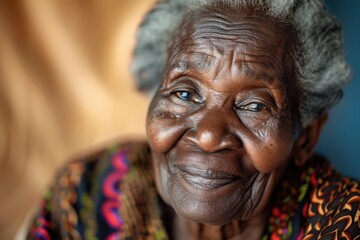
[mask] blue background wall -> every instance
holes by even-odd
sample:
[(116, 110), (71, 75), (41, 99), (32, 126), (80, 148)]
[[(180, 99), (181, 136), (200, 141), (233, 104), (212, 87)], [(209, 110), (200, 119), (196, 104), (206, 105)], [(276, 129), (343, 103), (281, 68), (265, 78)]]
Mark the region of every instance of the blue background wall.
[(344, 1), (338, 0), (327, 0), (326, 2), (331, 12), (339, 19), (343, 26), (345, 43), (345, 54), (353, 72), (353, 79), (351, 83), (347, 85), (344, 91), (344, 96), (342, 100), (330, 113), (330, 117), (322, 135), (318, 146), (317, 151), (324, 154), (342, 174), (355, 177), (360, 181), (360, 91), (360, 5), (360, 1), (356, 0), (348, 0)]

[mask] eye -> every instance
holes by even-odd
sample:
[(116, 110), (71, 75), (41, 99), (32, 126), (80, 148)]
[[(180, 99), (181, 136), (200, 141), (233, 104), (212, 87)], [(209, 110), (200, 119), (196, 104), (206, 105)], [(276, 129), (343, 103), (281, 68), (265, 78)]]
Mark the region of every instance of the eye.
[(192, 93), (191, 93), (187, 91), (179, 91), (175, 92), (175, 95), (182, 100), (186, 101), (190, 101), (192, 98)]
[(184, 101), (191, 101), (197, 103), (203, 103), (203, 99), (197, 94), (190, 91), (180, 90), (182, 91), (177, 91), (173, 93), (177, 96), (176, 97)]
[(240, 106), (241, 111), (242, 110), (245, 110), (255, 112), (260, 112), (266, 110), (268, 110), (268, 107), (264, 104), (257, 102), (251, 102), (251, 103), (244, 105)]

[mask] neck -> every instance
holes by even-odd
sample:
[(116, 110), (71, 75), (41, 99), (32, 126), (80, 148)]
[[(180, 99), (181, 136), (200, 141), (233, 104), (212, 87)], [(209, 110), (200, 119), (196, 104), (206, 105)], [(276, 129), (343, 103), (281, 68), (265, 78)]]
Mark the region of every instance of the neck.
[(256, 240), (260, 239), (265, 229), (268, 217), (267, 214), (260, 215), (258, 216), (254, 216), (250, 219), (246, 221), (233, 221), (224, 225), (220, 226), (216, 226), (210, 225), (191, 222), (181, 217), (176, 214), (174, 221), (175, 227), (175, 231), (174, 235), (176, 240), (181, 240), (186, 239), (186, 240), (209, 239), (224, 239), (239, 240), (243, 239), (250, 240)]

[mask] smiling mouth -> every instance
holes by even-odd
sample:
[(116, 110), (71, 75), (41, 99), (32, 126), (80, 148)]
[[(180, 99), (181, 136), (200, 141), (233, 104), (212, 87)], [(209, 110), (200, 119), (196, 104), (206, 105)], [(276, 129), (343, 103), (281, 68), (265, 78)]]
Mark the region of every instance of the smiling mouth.
[(199, 168), (191, 166), (177, 166), (181, 175), (185, 181), (187, 181), (189, 184), (199, 188), (206, 189), (215, 189), (230, 184), (240, 178), (236, 176), (222, 171), (217, 171), (210, 169), (206, 170)]

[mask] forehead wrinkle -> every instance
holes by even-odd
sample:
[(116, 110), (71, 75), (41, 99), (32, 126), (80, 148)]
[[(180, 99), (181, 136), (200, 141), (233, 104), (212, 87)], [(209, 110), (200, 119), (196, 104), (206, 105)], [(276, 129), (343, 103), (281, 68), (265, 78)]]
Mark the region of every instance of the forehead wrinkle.
[[(198, 41), (204, 39), (208, 39), (227, 40), (232, 41), (237, 44), (242, 44), (246, 46), (251, 46), (260, 50), (268, 50), (268, 48), (275, 48), (284, 47), (286, 41), (282, 38), (276, 37), (275, 41), (268, 41), (268, 39), (273, 39), (273, 34), (255, 27), (258, 26), (253, 23), (254, 27), (249, 27), (250, 23), (246, 23), (238, 24), (236, 23), (231, 25), (232, 26), (226, 29), (211, 26), (207, 26), (207, 24), (204, 24), (199, 27), (195, 28), (192, 34), (192, 41)], [(244, 25), (238, 29), (237, 25)]]
[[(272, 55), (266, 54), (250, 54), (249, 50), (254, 48), (261, 49), (261, 48), (254, 45), (250, 44), (250, 48), (246, 42), (241, 42), (241, 44), (237, 45), (235, 49), (226, 54), (230, 54), (231, 64), (234, 66), (244, 74), (253, 78), (262, 79), (270, 83), (277, 79), (278, 80), (282, 80), (285, 74), (282, 64), (282, 59), (278, 59), (277, 55), (275, 54), (276, 58)], [(202, 53), (201, 55), (203, 58), (199, 60), (205, 61), (211, 59), (212, 61), (208, 61), (206, 67), (199, 68), (199, 62), (197, 61), (192, 62), (187, 60), (187, 63), (191, 63), (191, 67), (198, 70), (205, 70), (209, 67), (216, 61), (221, 61), (222, 56), (225, 52), (224, 47), (212, 44), (211, 45), (212, 56), (208, 53)], [(204, 50), (205, 52), (209, 52), (209, 47), (205, 47), (199, 50)], [(257, 65), (261, 67), (255, 70), (252, 65)], [(190, 53), (199, 54), (199, 52), (188, 52)], [(206, 42), (216, 42), (216, 38), (215, 40)], [(192, 56), (190, 59), (193, 60)]]
[(255, 78), (262, 79), (270, 83), (276, 80), (280, 80), (282, 82), (283, 78), (286, 76), (284, 68), (282, 62), (279, 63), (277, 58), (272, 55), (262, 54), (252, 54), (245, 52), (237, 52), (234, 55), (232, 64), (239, 70), (246, 75)]
[(264, 81), (268, 83), (273, 83), (277, 78), (272, 75), (274, 74), (269, 74), (269, 72), (262, 70), (254, 70), (250, 63), (260, 64), (258, 63), (260, 62), (244, 61), (236, 60), (234, 65), (233, 63), (233, 67), (234, 66), (243, 74), (251, 78)]
[[(244, 22), (233, 22), (228, 20), (224, 17), (222, 18), (210, 16), (202, 18), (199, 22), (195, 24), (194, 30), (192, 36), (193, 41), (200, 41), (204, 39), (213, 39), (213, 42), (217, 42), (217, 40), (222, 40), (231, 41), (236, 45), (244, 45), (244, 52), (248, 52), (263, 53), (261, 54), (253, 54), (254, 59), (258, 59), (260, 63), (276, 74), (275, 78), (283, 80), (286, 76), (284, 63), (286, 58), (286, 51), (280, 54), (271, 54), (275, 51), (278, 51), (282, 49), (286, 49), (286, 42), (284, 39), (275, 36), (275, 41), (268, 41), (268, 39), (273, 39), (274, 36), (265, 29), (262, 29), (257, 22), (251, 22), (244, 20)], [(269, 81), (275, 77), (266, 77), (270, 74), (261, 74)], [(269, 49), (271, 50), (269, 54)]]
[(196, 28), (192, 34), (192, 38), (194, 41), (199, 40), (205, 38), (213, 38), (225, 40), (231, 40), (237, 42), (240, 40), (258, 41), (262, 39), (262, 36), (266, 38), (268, 34), (256, 28), (256, 27), (252, 28), (248, 26), (250, 24), (241, 24), (244, 26), (238, 27), (238, 24), (234, 24), (228, 27), (213, 26), (209, 23), (201, 25), (203, 26)]
[[(210, 13), (210, 15), (203, 16), (193, 24), (193, 28), (194, 32), (192, 34), (194, 38), (197, 35), (206, 37), (209, 32), (212, 36), (219, 35), (218, 37), (222, 37), (226, 36), (226, 38), (231, 39), (236, 39), (246, 37), (253, 37), (265, 35), (271, 35), (266, 30), (268, 29), (261, 27), (261, 20), (255, 17), (250, 16), (242, 17), (236, 20), (229, 16), (218, 13)], [(257, 40), (256, 38), (251, 40)]]
[[(212, 64), (210, 60), (216, 59), (217, 61), (221, 61), (221, 56), (225, 51), (229, 42), (236, 50), (240, 50), (240, 54), (246, 56), (248, 63), (244, 65), (243, 73), (247, 75), (269, 82), (276, 80), (280, 80), (281, 84), (286, 84), (286, 61), (289, 55), (286, 50), (289, 44), (287, 36), (283, 29), (276, 24), (270, 24), (270, 27), (262, 27), (263, 20), (256, 17), (247, 17), (235, 19), (231, 16), (224, 15), (220, 13), (216, 13), (211, 15), (203, 15), (193, 22), (190, 21), (188, 25), (183, 25), (182, 31), (185, 38), (177, 39), (175, 54), (180, 52), (183, 54), (193, 54), (190, 49), (195, 49), (200, 52), (204, 51), (204, 55), (200, 56), (195, 59), (183, 57), (185, 61), (181, 64), (186, 65), (187, 69), (190, 67), (199, 70), (206, 70)], [(232, 58), (234, 63), (238, 64), (238, 68), (241, 68), (241, 58), (235, 59), (239, 54), (233, 54)], [(262, 66), (260, 68), (251, 68), (252, 63)], [(213, 57), (209, 58), (210, 54)], [(227, 42), (220, 42), (224, 40)]]
[[(276, 80), (274, 79), (280, 80), (281, 83), (284, 84), (286, 83), (286, 76), (287, 78), (286, 68), (288, 64), (286, 63), (287, 55), (285, 50), (281, 54), (245, 54), (250, 58), (249, 62), (252, 62), (257, 64), (261, 66), (262, 68), (260, 72), (260, 73), (264, 73), (264, 77), (269, 75), (268, 80)], [(269, 53), (266, 51), (262, 51), (262, 53), (265, 53), (263, 52)], [(249, 48), (251, 52), (251, 47), (249, 47)], [(279, 51), (279, 48), (278, 50), (275, 51)]]
[[(210, 40), (205, 43), (193, 43), (186, 47), (187, 51), (183, 52), (181, 51), (173, 57), (171, 61), (173, 68), (179, 71), (184, 72), (190, 69), (198, 70), (203, 71), (208, 70), (215, 62), (220, 60), (219, 56), (224, 53), (224, 48), (220, 46), (216, 46), (210, 42), (212, 41)], [(196, 51), (191, 49), (196, 48)]]
[(193, 34), (193, 41), (200, 41), (206, 39), (215, 43), (220, 40), (231, 41), (234, 46), (242, 45), (244, 50), (248, 50), (252, 51), (257, 52), (261, 51), (266, 52), (270, 49), (285, 49), (285, 43), (279, 39), (276, 40), (275, 43), (267, 40), (267, 39), (271, 38), (271, 35), (265, 32), (259, 30), (249, 29), (240, 29), (237, 33), (237, 30), (231, 31), (228, 30), (224, 31), (223, 30), (219, 31), (213, 31), (213, 29), (208, 29), (202, 28), (199, 30), (195, 30)]

